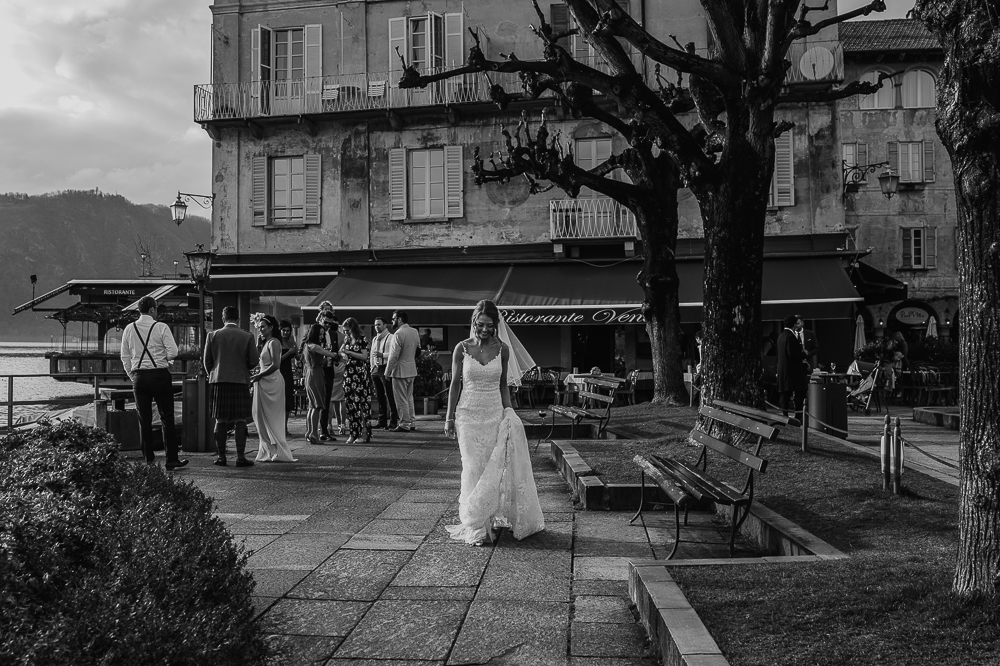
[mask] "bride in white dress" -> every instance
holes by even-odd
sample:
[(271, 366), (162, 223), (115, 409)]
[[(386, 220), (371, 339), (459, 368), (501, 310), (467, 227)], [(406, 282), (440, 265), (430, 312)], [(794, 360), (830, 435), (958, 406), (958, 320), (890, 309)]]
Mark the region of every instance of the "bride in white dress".
[(281, 461), (286, 462), (296, 462), (286, 441), (285, 433), (284, 396), (284, 380), (279, 372), (282, 350), (279, 338), (279, 325), (277, 319), (271, 315), (264, 315), (259, 319), (258, 328), (261, 335), (266, 341), (261, 351), (258, 372), (250, 378), (254, 388), (252, 408), (252, 414), (259, 436), (259, 448), (255, 460), (259, 462)]
[(463, 465), (459, 503), (460, 525), (446, 527), (453, 538), (477, 546), (494, 541), (494, 528), (508, 527), (515, 538), (520, 540), (545, 528), (532, 471), (523, 425), (512, 408), (508, 385), (508, 375), (518, 385), (524, 364), (533, 365), (530, 358), (506, 327), (495, 304), (484, 299), (476, 306), (472, 321), (473, 336), (455, 346), (445, 432), (450, 437), (457, 436)]

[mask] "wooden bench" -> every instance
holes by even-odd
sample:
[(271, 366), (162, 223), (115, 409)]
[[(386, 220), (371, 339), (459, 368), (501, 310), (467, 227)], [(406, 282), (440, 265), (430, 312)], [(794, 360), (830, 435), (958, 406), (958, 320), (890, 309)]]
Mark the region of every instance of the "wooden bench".
[(626, 380), (610, 376), (588, 376), (583, 379), (584, 388), (577, 393), (581, 401), (581, 406), (575, 406), (555, 404), (549, 405), (552, 421), (548, 438), (554, 431), (557, 415), (569, 418), (571, 422), (571, 439), (575, 438), (575, 428), (577, 424), (586, 421), (598, 421), (598, 430), (595, 438), (599, 439), (606, 429), (611, 417), (611, 411), (615, 401), (615, 396), (618, 389)]
[[(764, 473), (768, 462), (759, 455), (764, 442), (776, 440), (778, 433), (777, 424), (789, 422), (787, 417), (723, 401), (717, 401), (711, 405), (703, 405), (698, 412), (708, 424), (728, 424), (736, 437), (756, 439), (752, 453), (738, 448), (731, 443), (710, 435), (696, 427), (691, 433), (691, 438), (701, 446), (699, 457), (693, 467), (676, 460), (656, 455), (636, 455), (633, 460), (641, 470), (640, 505), (630, 524), (640, 517), (643, 508), (646, 477), (651, 478), (672, 501), (675, 519), (675, 543), (667, 559), (673, 558), (680, 542), (681, 508), (684, 512), (683, 524), (687, 527), (689, 510), (692, 505), (708, 502), (732, 507), (731, 528), (729, 542), (730, 558), (734, 555), (736, 533), (749, 514), (754, 492), (754, 472)], [(710, 475), (707, 470), (707, 453), (709, 449), (746, 467), (746, 474), (741, 489)], [(688, 543), (705, 543), (687, 539)]]

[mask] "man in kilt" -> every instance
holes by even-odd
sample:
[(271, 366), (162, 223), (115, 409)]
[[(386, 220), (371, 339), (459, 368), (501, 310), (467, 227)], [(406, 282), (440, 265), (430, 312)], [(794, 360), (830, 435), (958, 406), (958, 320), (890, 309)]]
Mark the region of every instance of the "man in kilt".
[(237, 459), (236, 467), (252, 466), (253, 462), (246, 458), (247, 423), (252, 417), (252, 400), (250, 389), (251, 370), (259, 364), (259, 354), (253, 334), (238, 328), (239, 312), (236, 307), (228, 306), (223, 309), (223, 328), (210, 332), (206, 340), (204, 352), (204, 365), (209, 377), (211, 414), (216, 421), (214, 434), (218, 455), (215, 465), (226, 466), (226, 446), (228, 430), (234, 429)]

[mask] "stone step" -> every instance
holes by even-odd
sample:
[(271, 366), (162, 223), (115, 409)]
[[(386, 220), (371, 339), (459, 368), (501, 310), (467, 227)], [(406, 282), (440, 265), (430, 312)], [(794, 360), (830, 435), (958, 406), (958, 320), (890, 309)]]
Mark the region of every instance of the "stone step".
[(918, 422), (942, 427), (954, 430), (959, 430), (960, 420), (959, 407), (918, 407), (913, 409), (913, 420)]

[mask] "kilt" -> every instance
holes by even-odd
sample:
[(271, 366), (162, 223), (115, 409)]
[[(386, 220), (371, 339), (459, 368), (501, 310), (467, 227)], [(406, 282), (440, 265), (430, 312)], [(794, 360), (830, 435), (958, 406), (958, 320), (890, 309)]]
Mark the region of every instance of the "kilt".
[(223, 422), (238, 420), (248, 420), (252, 418), (252, 397), (249, 389), (249, 385), (237, 383), (220, 383), (210, 383), (210, 408), (211, 416), (218, 421)]

